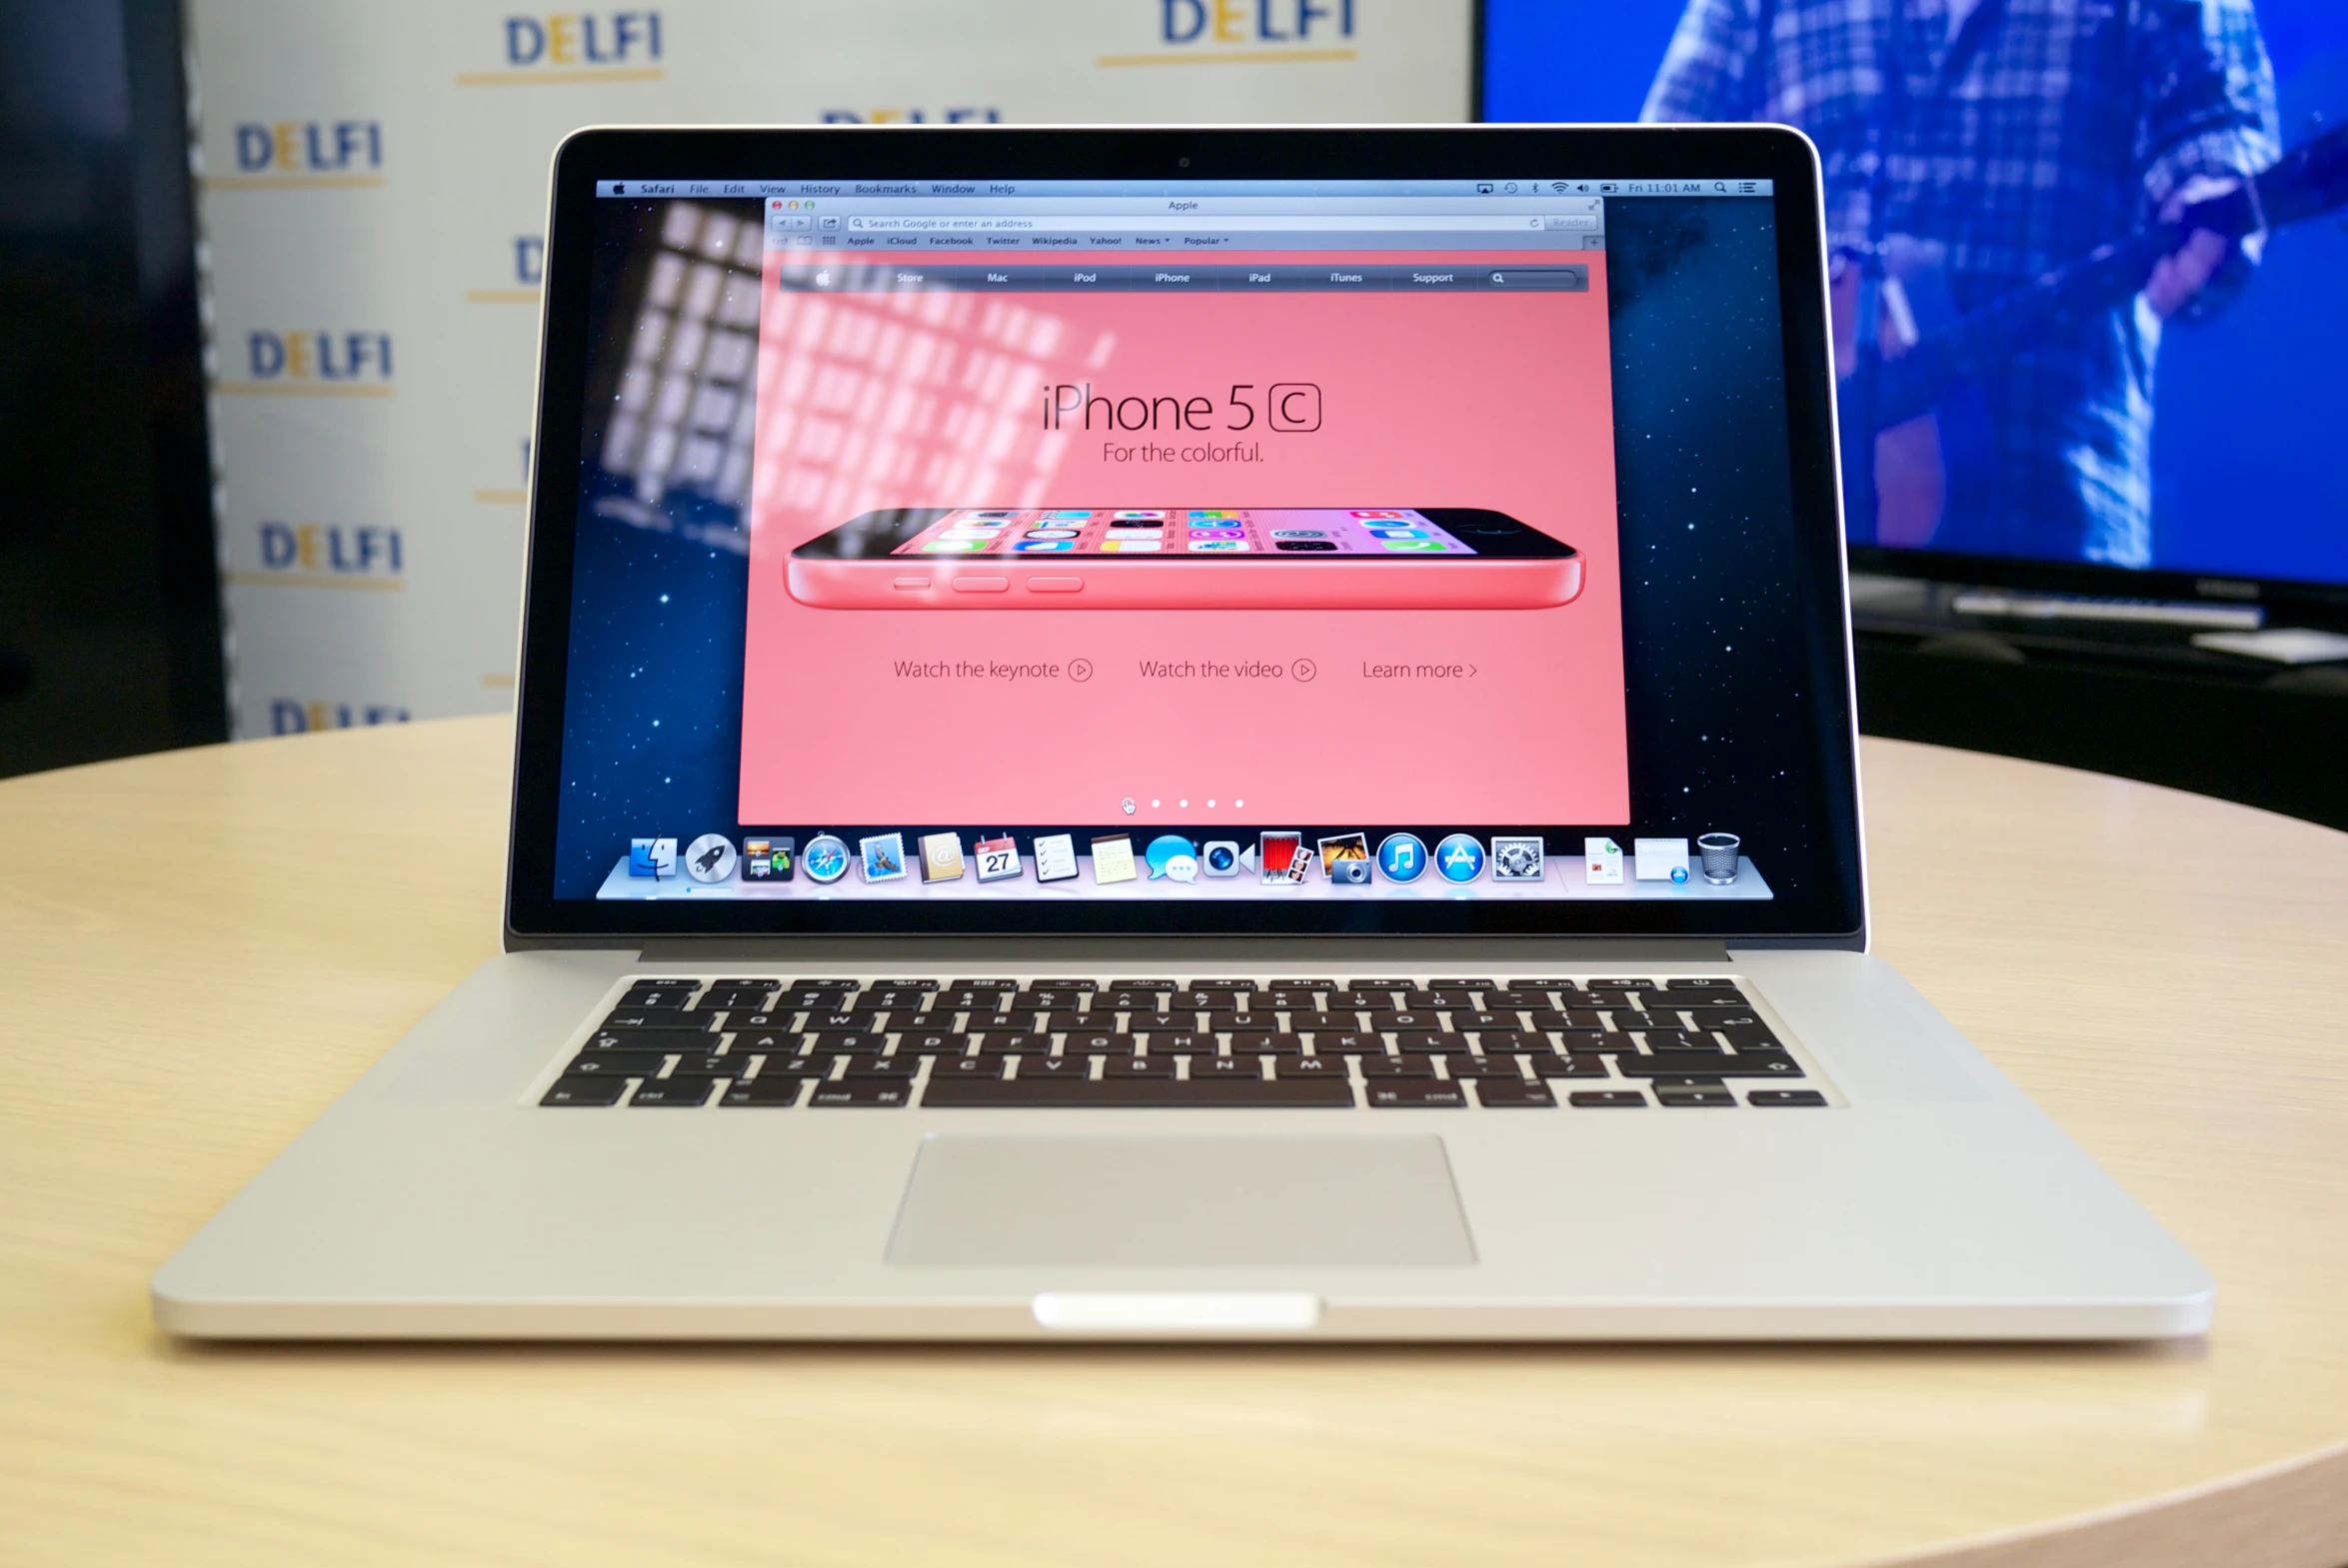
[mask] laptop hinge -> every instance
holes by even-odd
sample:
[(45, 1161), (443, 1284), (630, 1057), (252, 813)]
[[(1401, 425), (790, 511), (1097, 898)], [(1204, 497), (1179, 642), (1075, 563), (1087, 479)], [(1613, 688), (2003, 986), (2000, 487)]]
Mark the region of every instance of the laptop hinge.
[(1544, 938), (1540, 937), (1330, 936), (1284, 938), (1208, 936), (1052, 937), (865, 936), (731, 937), (670, 938), (644, 943), (641, 961), (702, 964), (724, 962), (815, 963), (1006, 962), (1043, 962), (1076, 967), (1169, 961), (1266, 966), (1316, 962), (1356, 969), (1388, 962), (1592, 966), (1617, 966), (1625, 962), (1718, 963), (1727, 959), (1727, 942), (1714, 938)]

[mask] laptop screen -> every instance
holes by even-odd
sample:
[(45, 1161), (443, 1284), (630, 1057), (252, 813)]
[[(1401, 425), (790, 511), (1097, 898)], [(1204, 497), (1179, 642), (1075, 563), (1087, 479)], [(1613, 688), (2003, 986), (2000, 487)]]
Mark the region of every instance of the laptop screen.
[(1793, 720), (1817, 636), (1794, 580), (1774, 185), (1746, 173), (1631, 180), (1603, 167), (1495, 167), (1458, 179), (1197, 180), (613, 178), (596, 180), (552, 897), (558, 902), (824, 906), (827, 914), (1041, 904), (1117, 922), (1150, 906), (1652, 905), (1666, 928), (1769, 928), (1751, 906), (1814, 894), (1847, 848), (1819, 841), (1813, 729)]

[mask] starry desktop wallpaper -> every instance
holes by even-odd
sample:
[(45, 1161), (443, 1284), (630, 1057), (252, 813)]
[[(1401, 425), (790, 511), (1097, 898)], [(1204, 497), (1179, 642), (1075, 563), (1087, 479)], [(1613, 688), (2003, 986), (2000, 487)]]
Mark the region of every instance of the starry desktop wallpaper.
[[(1855, 864), (1855, 844), (1817, 836), (1837, 784), (1809, 765), (1820, 730), (1839, 719), (1840, 642), (1811, 641), (1803, 585), (1794, 573), (1774, 234), (1767, 202), (1639, 199), (1614, 204), (1607, 235), (1634, 833), (1736, 832), (1781, 899), (1813, 898)], [(623, 368), (644, 302), (666, 286), (655, 273), (668, 203), (603, 202), (593, 303), (595, 348), (582, 464), (554, 896), (590, 898), (636, 834), (691, 838), (703, 832), (919, 832), (971, 823), (741, 823), (735, 817), (748, 560), (746, 521), (721, 479), (655, 496), (625, 474), (630, 447)], [(825, 672), (813, 668), (794, 724), (809, 747), (826, 744)], [(1306, 833), (1408, 829), (1430, 842), (1459, 823), (1276, 823)], [(1622, 824), (1538, 823), (1554, 853), (1579, 854), (1584, 831), (1622, 833)], [(740, 203), (738, 219), (756, 225), (757, 203)], [(1067, 823), (1068, 830), (1114, 830), (1115, 823)]]

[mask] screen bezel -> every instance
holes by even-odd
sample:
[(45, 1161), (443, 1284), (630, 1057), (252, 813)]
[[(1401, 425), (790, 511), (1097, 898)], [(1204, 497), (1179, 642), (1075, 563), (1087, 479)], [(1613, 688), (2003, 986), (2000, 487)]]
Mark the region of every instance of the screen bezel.
[[(1484, 509), (1410, 508), (1415, 513), (1465, 545), (1468, 554), (1371, 554), (1295, 552), (1261, 552), (1246, 556), (1243, 565), (1264, 562), (1391, 561), (1405, 564), (1546, 561), (1567, 561), (1578, 555), (1574, 548), (1501, 513)], [(860, 562), (903, 567), (910, 558), (897, 553), (939, 522), (959, 512), (993, 510), (982, 507), (955, 508), (895, 508), (866, 513), (793, 549), (793, 559), (831, 563)], [(1235, 564), (1231, 557), (1177, 553), (1144, 556), (1096, 551), (1057, 553), (1051, 559), (1106, 564), (1121, 570), (1168, 562), (1186, 562), (1223, 567)], [(846, 554), (839, 542), (879, 518), (889, 520), (890, 534), (869, 536), (887, 548)], [(1250, 508), (1233, 510), (1289, 512), (1343, 510), (1339, 508)], [(988, 553), (955, 558), (959, 560), (1004, 560), (1005, 556)], [(1466, 540), (1464, 530), (1488, 542), (1488, 548)]]
[[(1852, 945), (1864, 935), (1854, 709), (1827, 329), (1822, 216), (1814, 148), (1785, 127), (1475, 127), (1192, 129), (828, 128), (759, 130), (593, 129), (573, 133), (556, 152), (548, 239), (505, 919), (508, 947), (615, 943), (684, 935), (879, 934), (1289, 934), (1705, 936)], [(1801, 695), (1819, 737), (1809, 824), (1823, 867), (1816, 896), (1749, 901), (1551, 900), (1003, 899), (999, 900), (613, 900), (553, 899), (580, 467), (583, 460), (596, 181), (614, 179), (1469, 179), (1498, 167), (1585, 168), (1623, 179), (1716, 177), (1773, 180), (1792, 508), (1799, 527), (1795, 573), (1811, 638)]]

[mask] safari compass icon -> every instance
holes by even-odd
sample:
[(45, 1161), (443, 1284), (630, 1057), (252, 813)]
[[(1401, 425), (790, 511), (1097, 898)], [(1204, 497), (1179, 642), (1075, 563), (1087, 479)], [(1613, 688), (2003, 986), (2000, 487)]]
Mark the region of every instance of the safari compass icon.
[(848, 844), (836, 835), (825, 833), (810, 840), (801, 861), (802, 868), (813, 881), (822, 884), (837, 882), (847, 873), (851, 863), (851, 851)]

